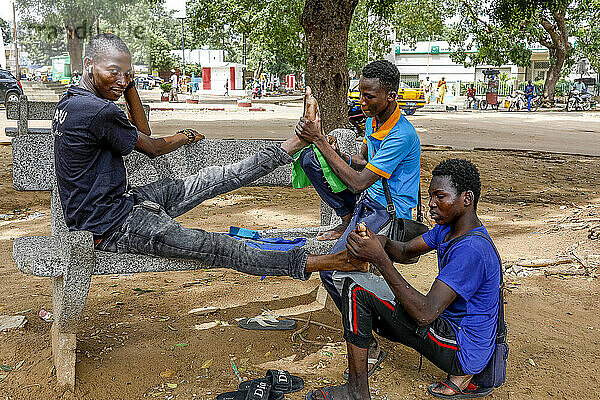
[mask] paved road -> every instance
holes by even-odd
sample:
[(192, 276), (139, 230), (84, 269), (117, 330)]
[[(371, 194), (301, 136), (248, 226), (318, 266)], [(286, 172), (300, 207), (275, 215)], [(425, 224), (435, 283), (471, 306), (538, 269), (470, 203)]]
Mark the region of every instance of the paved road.
[(417, 129), (423, 144), (444, 145), (465, 149), (482, 148), (532, 150), (600, 156), (600, 112), (590, 113), (542, 112), (534, 113), (484, 112), (460, 113), (427, 113), (417, 114), (410, 118)]
[[(544, 151), (575, 154), (600, 156), (600, 112), (580, 113), (553, 112), (521, 113), (497, 112), (421, 112), (407, 118), (415, 125), (423, 145), (436, 145), (449, 146), (459, 149), (485, 148)], [(151, 125), (154, 133), (161, 135), (169, 134), (183, 127), (195, 128), (205, 133), (210, 138), (259, 138), (280, 139), (290, 135), (302, 111), (302, 104), (291, 104), (287, 106), (271, 105), (263, 105), (268, 110), (264, 112), (252, 112), (232, 106), (216, 105), (226, 111), (211, 111), (201, 110), (208, 105), (182, 105), (174, 111), (152, 111), (151, 116)], [(6, 121), (5, 111), (0, 109), (0, 132), (4, 133), (4, 127), (17, 125), (12, 121)], [(32, 126), (49, 126), (48, 122), (33, 121)]]

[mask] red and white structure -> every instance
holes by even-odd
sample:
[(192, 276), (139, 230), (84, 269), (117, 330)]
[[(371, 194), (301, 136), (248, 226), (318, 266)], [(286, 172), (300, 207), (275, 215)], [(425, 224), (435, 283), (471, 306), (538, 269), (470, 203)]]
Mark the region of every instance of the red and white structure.
[(287, 75), (286, 76), (286, 90), (295, 90), (296, 88), (296, 76), (293, 74), (289, 74)]
[(202, 83), (201, 90), (207, 93), (223, 95), (225, 92), (226, 82), (229, 90), (229, 95), (236, 96), (242, 96), (247, 93), (242, 89), (243, 69), (247, 66), (243, 64), (228, 62), (216, 62), (202, 66)]

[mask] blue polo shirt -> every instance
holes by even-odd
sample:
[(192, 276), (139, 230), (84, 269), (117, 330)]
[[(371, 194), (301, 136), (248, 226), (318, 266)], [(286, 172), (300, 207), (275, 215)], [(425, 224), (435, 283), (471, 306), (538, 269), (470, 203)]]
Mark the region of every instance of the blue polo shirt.
[[(421, 150), (420, 141), (412, 124), (402, 114), (398, 106), (395, 111), (385, 123), (377, 129), (375, 118), (367, 118), (364, 143), (366, 143), (368, 152), (367, 157), (368, 162), (366, 168), (388, 180), (390, 191), (396, 210), (396, 216), (411, 219), (411, 209), (416, 206), (420, 179), (420, 162)], [(380, 204), (385, 207), (387, 204), (381, 178), (367, 189), (367, 193)]]
[[(495, 251), (489, 241), (484, 238), (476, 236), (469, 236), (459, 241), (451, 247), (446, 259), (447, 263), (439, 272), (437, 279), (443, 282), (457, 293), (457, 297), (439, 316), (449, 321), (455, 332), (458, 346), (458, 358), (465, 374), (475, 374), (481, 372), (488, 362), (494, 350), (497, 326), (500, 280), (500, 263)], [(439, 268), (449, 243), (446, 238), (451, 229), (451, 225), (437, 225), (422, 236), (426, 244), (437, 251)], [(481, 226), (473, 230), (489, 235), (485, 227)]]
[(70, 230), (87, 230), (100, 237), (109, 233), (120, 226), (133, 207), (133, 199), (125, 194), (127, 183), (123, 156), (132, 152), (138, 139), (138, 131), (129, 121), (124, 112), (111, 101), (100, 98), (93, 93), (82, 88), (72, 86), (57, 105), (52, 125), (54, 144), (55, 167), (58, 189), (66, 224)]

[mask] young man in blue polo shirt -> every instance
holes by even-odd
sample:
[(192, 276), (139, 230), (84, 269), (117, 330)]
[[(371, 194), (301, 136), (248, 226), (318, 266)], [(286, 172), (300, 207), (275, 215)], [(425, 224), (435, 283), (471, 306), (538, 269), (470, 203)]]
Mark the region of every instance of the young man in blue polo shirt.
[[(400, 75), (395, 65), (388, 61), (381, 60), (370, 63), (363, 69), (359, 87), (361, 93), (360, 106), (367, 117), (363, 144), (359, 154), (353, 155), (338, 153), (321, 132), (320, 120), (318, 113), (315, 122), (302, 117), (296, 128), (296, 133), (303, 139), (314, 144), (324, 157), (334, 173), (349, 189), (334, 194), (325, 179), (313, 151), (305, 149), (301, 156), (301, 165), (322, 199), (333, 208), (344, 222), (332, 232), (324, 233), (332, 239), (339, 238), (330, 253), (339, 252), (346, 247), (347, 236), (360, 222), (364, 222), (374, 232), (386, 231), (390, 221), (382, 180), (387, 178), (397, 217), (411, 218), (411, 211), (417, 204), (420, 175), (420, 141), (413, 126), (403, 115), (396, 102), (397, 91), (399, 86)], [(319, 273), (324, 285), (337, 307), (341, 311), (341, 286), (345, 275), (328, 271)], [(369, 354), (369, 374), (373, 373), (385, 354), (377, 348), (377, 343), (373, 341)], [(354, 274), (353, 278), (360, 282), (365, 279), (364, 274)]]
[[(338, 241), (331, 250), (332, 254), (345, 248), (347, 235), (361, 222), (365, 222), (372, 231), (378, 232), (389, 224), (389, 215), (386, 208), (387, 204), (381, 180), (387, 178), (398, 217), (411, 218), (411, 209), (416, 206), (420, 175), (420, 141), (413, 126), (402, 114), (396, 102), (396, 98), (400, 76), (398, 70), (391, 62), (382, 60), (370, 63), (363, 69), (359, 87), (361, 93), (360, 106), (367, 117), (365, 137), (359, 154), (353, 155), (338, 153), (321, 132), (319, 115), (314, 122), (302, 117), (296, 128), (296, 133), (303, 139), (314, 144), (324, 157), (334, 173), (348, 187), (347, 192), (333, 193), (324, 179), (318, 161), (312, 162), (306, 158), (315, 158), (306, 151), (302, 155), (302, 166), (321, 197), (341, 216), (344, 223), (341, 228), (337, 228), (340, 232)], [(332, 280), (332, 271), (321, 273), (323, 283), (337, 306), (341, 310), (341, 297)]]
[[(349, 253), (376, 266), (389, 286), (393, 296), (387, 300), (348, 279), (344, 283), (342, 316), (348, 349), (349, 377), (348, 384), (314, 390), (306, 397), (310, 399), (370, 399), (367, 375), (367, 350), (374, 331), (389, 339), (412, 347), (449, 375), (446, 380), (427, 388), (431, 395), (443, 399), (484, 397), (494, 389), (479, 387), (470, 382), (473, 376), (485, 368), (494, 352), (498, 318), (501, 277), (500, 261), (489, 234), (477, 216), (476, 209), (481, 190), (479, 173), (473, 164), (465, 160), (452, 159), (442, 162), (434, 169), (429, 191), (430, 215), (437, 225), (428, 232), (406, 243), (392, 241), (367, 229), (362, 229), (352, 232), (347, 240)], [(412, 287), (394, 267), (393, 262), (402, 262), (433, 250), (437, 251), (439, 272), (428, 293), (424, 295)]]

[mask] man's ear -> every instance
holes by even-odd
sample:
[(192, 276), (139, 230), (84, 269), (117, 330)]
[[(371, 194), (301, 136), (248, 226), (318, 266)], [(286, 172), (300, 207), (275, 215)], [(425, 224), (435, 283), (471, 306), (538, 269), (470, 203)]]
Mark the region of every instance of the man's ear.
[(84, 71), (91, 75), (92, 71), (93, 68), (91, 59), (89, 57), (85, 57), (87, 58), (84, 58)]
[(463, 194), (464, 204), (465, 208), (470, 206), (474, 204), (474, 193), (470, 190), (463, 192)]
[(389, 102), (395, 101), (397, 96), (397, 92), (393, 91), (388, 93), (388, 101), (391, 101)]

